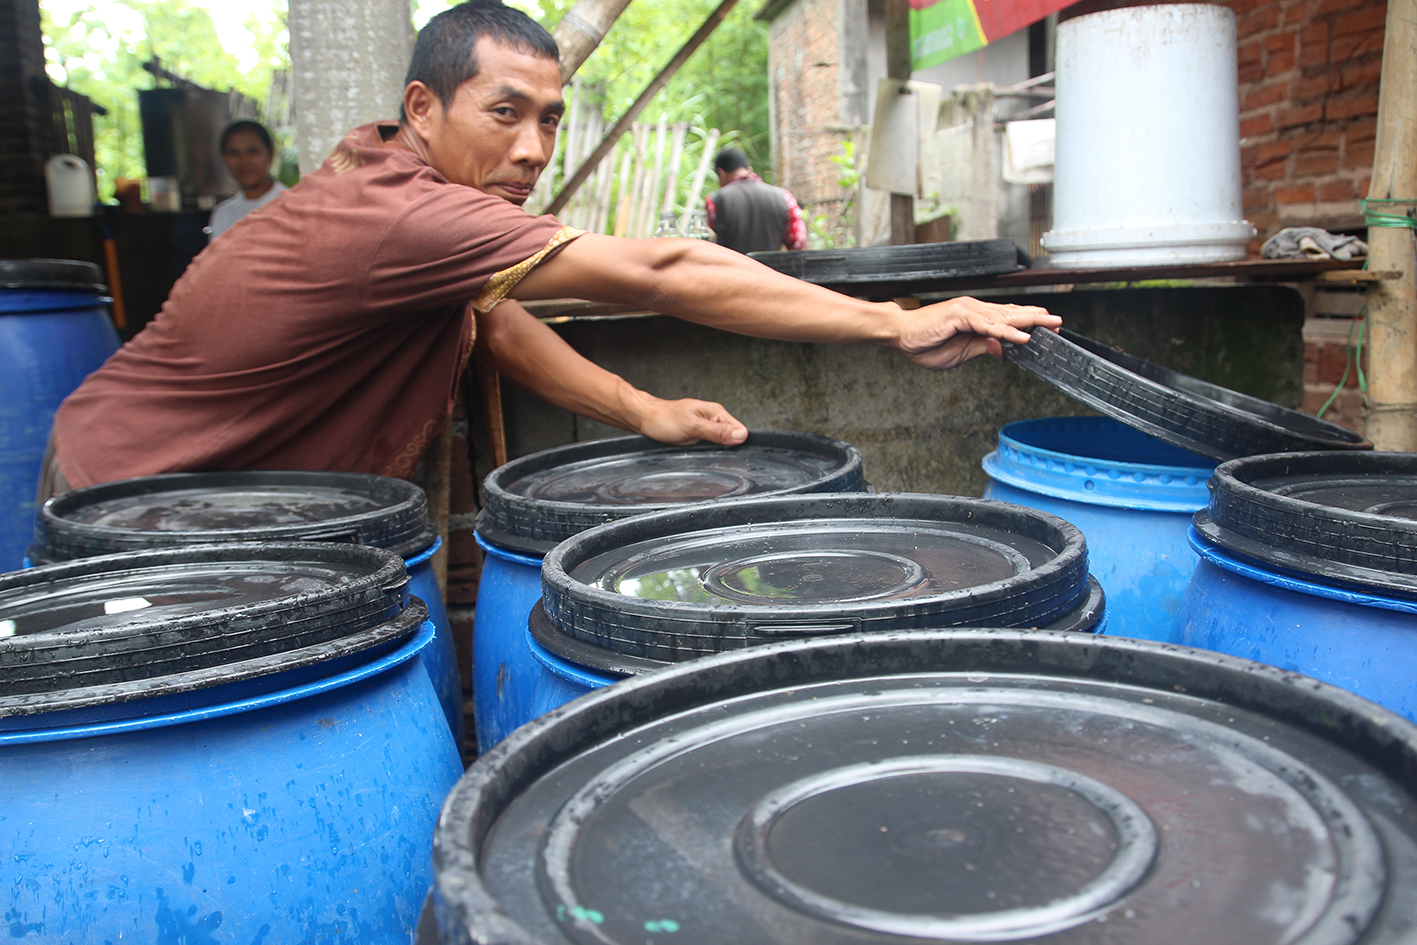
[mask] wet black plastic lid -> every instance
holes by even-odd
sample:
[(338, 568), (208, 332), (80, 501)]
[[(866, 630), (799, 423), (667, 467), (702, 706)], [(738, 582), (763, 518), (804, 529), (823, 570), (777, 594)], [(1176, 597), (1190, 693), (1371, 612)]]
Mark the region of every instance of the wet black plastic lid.
[(0, 289), (39, 289), (82, 292), (104, 295), (108, 292), (98, 265), (83, 261), (55, 259), (23, 259), (19, 260), (0, 260)]
[(1255, 456), (1219, 465), (1210, 483), (1211, 494), (1208, 508), (1195, 514), (1195, 525), (1200, 534), (1216, 544), (1262, 562), (1325, 581), (1357, 585), (1387, 594), (1417, 598), (1417, 454), (1383, 452), (1352, 454), (1313, 452)]
[(751, 431), (746, 442), (736, 448), (705, 444), (689, 447), (670, 446), (642, 437), (622, 437), (568, 445), (526, 456), (496, 469), (484, 481), (484, 507), (476, 524), (480, 535), (502, 548), (542, 555), (557, 544), (590, 527), (655, 510), (736, 497), (859, 491), (862, 486), (862, 462), (859, 450), (841, 441), (812, 434), (778, 431)]
[(444, 805), (434, 843), (434, 904), (443, 943), (811, 942), (817, 945), (900, 941), (1110, 943), (1133, 945), (1388, 945), (1409, 941), (1417, 913), (1417, 727), (1394, 714), (1313, 679), (1218, 654), (1094, 635), (1006, 630), (941, 630), (800, 641), (707, 658), (604, 688), (522, 727), (469, 768)]
[(1040, 627), (1059, 623), (1084, 605), (1090, 595), (1086, 548), (1081, 531), (1059, 518), (1039, 511), (988, 500), (913, 494), (837, 494), (737, 500), (658, 512), (590, 529), (556, 547), (543, 561), (543, 600), (548, 615), (567, 635), (628, 655), (671, 662), (790, 637), (859, 631), (954, 626)]
[(394, 553), (372, 547), (321, 543), (257, 543), (175, 548), (82, 559), (0, 575), (0, 715), (46, 710), (64, 699), (66, 693), (216, 668), (340, 639), (400, 618), (409, 605), (408, 580), (403, 560)]
[(428, 548), (436, 538), (423, 489), (400, 479), (357, 473), (292, 471), (235, 471), (229, 472), (168, 474), (106, 483), (65, 493), (48, 501), (36, 516), (35, 539), (28, 552), (32, 562), (47, 562), (144, 549), (235, 541), (325, 541), (372, 545), (408, 558)]
[(1084, 404), (1133, 427), (1190, 452), (1221, 461), (1257, 454), (1315, 450), (1372, 450), (1372, 443), (1337, 425), (1164, 368), (1069, 331), (1036, 330), (1027, 345), (1005, 345), (1005, 355), (1020, 367)]
[(954, 278), (1012, 272), (1024, 267), (1026, 260), (1021, 261), (1019, 250), (1010, 238), (838, 249), (769, 251), (750, 254), (753, 258), (778, 271), (815, 284), (855, 289), (884, 285), (906, 288), (913, 283), (935, 283)]

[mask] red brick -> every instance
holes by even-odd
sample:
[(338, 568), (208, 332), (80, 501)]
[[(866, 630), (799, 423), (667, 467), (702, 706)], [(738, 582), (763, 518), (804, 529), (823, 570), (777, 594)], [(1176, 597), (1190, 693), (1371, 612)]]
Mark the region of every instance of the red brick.
[(1285, 6), (1282, 10), (1281, 21), (1283, 25), (1295, 24), (1305, 22), (1308, 18), (1307, 4), (1301, 3), (1294, 3)]
[(1271, 162), (1258, 164), (1250, 171), (1250, 178), (1256, 180), (1281, 180), (1287, 176), (1286, 166), (1287, 158), (1282, 158)]
[(1239, 83), (1244, 84), (1250, 84), (1264, 79), (1266, 75), (1264, 67), (1262, 63), (1249, 63), (1238, 66), (1237, 77)]
[(1371, 92), (1330, 99), (1324, 108), (1325, 115), (1329, 120), (1376, 115), (1378, 107), (1378, 95), (1377, 90)]
[[(1346, 145), (1344, 152), (1344, 163), (1347, 167), (1367, 169), (1372, 167), (1375, 155), (1375, 142), (1369, 141)], [(1362, 190), (1366, 192), (1366, 185)]]
[(1249, 12), (1259, 5), (1259, 0), (1227, 0), (1223, 5), (1231, 9), (1237, 16), (1241, 16)]
[(1280, 109), (1276, 117), (1276, 125), (1280, 128), (1294, 127), (1319, 120), (1324, 116), (1324, 107), (1320, 102), (1306, 105), (1292, 106)]
[(1280, 221), (1277, 212), (1272, 210), (1265, 210), (1246, 214), (1246, 219), (1254, 225), (1260, 234), (1264, 234), (1269, 230), (1278, 227)]
[(1302, 153), (1297, 156), (1294, 166), (1294, 172), (1296, 176), (1306, 176), (1320, 174), (1328, 174), (1338, 170), (1340, 166), (1340, 158), (1337, 151), (1319, 151)]
[(1292, 49), (1269, 55), (1266, 72), (1270, 77), (1279, 77), (1291, 72), (1297, 67), (1297, 55)]
[(1320, 0), (1317, 8), (1314, 12), (1314, 17), (1322, 17), (1362, 7), (1369, 0)]
[(1341, 89), (1352, 89), (1365, 85), (1378, 83), (1381, 77), (1382, 63), (1381, 58), (1357, 63), (1351, 63), (1341, 70)]
[(1274, 199), (1276, 204), (1313, 203), (1316, 198), (1316, 190), (1315, 185), (1311, 184), (1294, 184), (1275, 188)]
[(1365, 196), (1369, 195), (1371, 188), (1371, 175), (1366, 175), (1358, 179), (1356, 187), (1360, 195)]
[(1297, 46), (1297, 30), (1287, 30), (1282, 32), (1266, 36), (1260, 43), (1266, 51), (1272, 54), (1285, 51), (1291, 51)]
[(1335, 41), (1341, 48), (1340, 37), (1361, 37), (1366, 34), (1380, 35), (1386, 22), (1386, 4), (1357, 10), (1341, 15), (1334, 21), (1333, 34)]
[(1262, 61), (1265, 45), (1259, 41), (1252, 41), (1240, 45), (1237, 50), (1237, 62), (1241, 65), (1257, 63)]
[(1242, 103), (1242, 111), (1263, 107), (1284, 100), (1287, 96), (1287, 83), (1280, 82), (1270, 84), (1261, 88), (1253, 90), (1247, 93)]
[(1338, 201), (1356, 199), (1358, 194), (1352, 181), (1340, 180), (1334, 180), (1320, 183), (1317, 189), (1317, 196), (1320, 201)]
[(1299, 35), (1300, 45), (1326, 45), (1330, 37), (1330, 31), (1329, 24), (1325, 22), (1317, 22), (1301, 29)]
[(1301, 43), (1297, 59), (1298, 66), (1309, 67), (1325, 65), (1329, 64), (1329, 55), (1327, 39), (1323, 42), (1307, 43)]
[(1247, 15), (1240, 17), (1237, 24), (1237, 37), (1242, 38), (1273, 28), (1279, 24), (1279, 11), (1277, 7), (1272, 6), (1259, 9)]
[(1269, 132), (1273, 129), (1273, 120), (1268, 114), (1262, 114), (1241, 120), (1240, 125), (1240, 138), (1248, 138)]
[(1365, 118), (1348, 124), (1343, 133), (1345, 142), (1351, 144), (1357, 142), (1371, 141), (1375, 139), (1377, 122), (1375, 118)]
[(1333, 84), (1337, 78), (1326, 72), (1320, 75), (1302, 78), (1295, 83), (1292, 95), (1293, 100), (1308, 100), (1322, 97), (1336, 90)]
[(1254, 163), (1261, 164), (1269, 163), (1279, 158), (1287, 157), (1291, 153), (1293, 142), (1288, 140), (1279, 140), (1260, 143), (1253, 149)]

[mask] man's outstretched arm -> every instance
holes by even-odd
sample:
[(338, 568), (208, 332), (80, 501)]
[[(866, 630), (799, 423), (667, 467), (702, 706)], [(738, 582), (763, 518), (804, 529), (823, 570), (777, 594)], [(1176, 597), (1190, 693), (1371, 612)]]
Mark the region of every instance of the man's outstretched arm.
[(477, 345), (502, 374), (553, 404), (604, 423), (644, 435), (662, 442), (684, 445), (703, 440), (730, 446), (744, 442), (748, 430), (719, 404), (691, 399), (665, 400), (638, 389), (619, 376), (585, 359), (552, 330), (515, 301), (505, 300), (487, 313), (477, 315)]
[(684, 239), (631, 240), (586, 233), (563, 247), (528, 273), (509, 294), (516, 299), (569, 297), (636, 306), (737, 333), (763, 338), (839, 344), (868, 343), (893, 348), (918, 364), (931, 369), (949, 369), (983, 353), (1001, 357), (1001, 342), (1027, 343), (1028, 334), (1021, 329), (1037, 326), (1057, 328), (1062, 320), (1037, 306), (1005, 305), (962, 297), (908, 311), (893, 302), (867, 302), (785, 276), (739, 253), (703, 241)]

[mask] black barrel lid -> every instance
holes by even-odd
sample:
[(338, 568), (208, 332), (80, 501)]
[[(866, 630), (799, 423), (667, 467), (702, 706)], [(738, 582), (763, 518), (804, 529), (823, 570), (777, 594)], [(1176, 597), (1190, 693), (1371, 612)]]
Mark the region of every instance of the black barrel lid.
[(573, 444), (522, 457), (494, 470), (484, 482), (484, 506), (477, 523), (478, 532), (493, 543), (511, 550), (543, 555), (557, 544), (590, 527), (655, 510), (736, 497), (858, 491), (862, 486), (862, 461), (858, 449), (844, 442), (819, 435), (783, 431), (751, 431), (746, 442), (736, 448), (705, 444), (689, 447), (669, 446), (644, 437), (623, 437)]
[(558, 545), (543, 561), (543, 600), (548, 615), (567, 635), (629, 655), (670, 662), (795, 636), (947, 626), (1039, 627), (1057, 623), (1083, 606), (1090, 593), (1084, 537), (1074, 526), (1050, 514), (1001, 502), (946, 496), (860, 493), (742, 500), (685, 507), (599, 526)]
[(0, 288), (11, 289), (39, 289), (84, 292), (106, 295), (107, 289), (99, 267), (93, 263), (75, 260), (49, 259), (23, 259), (19, 260), (0, 260)]
[(1208, 508), (1195, 514), (1195, 527), (1207, 540), (1251, 558), (1324, 581), (1359, 585), (1386, 594), (1417, 599), (1417, 453), (1341, 453), (1315, 452), (1275, 454), (1235, 460), (1218, 466), (1210, 483), (1211, 494)]
[(1026, 345), (1005, 345), (1005, 355), (1020, 367), (1084, 404), (1144, 432), (1193, 453), (1222, 461), (1255, 454), (1315, 450), (1372, 450), (1372, 443), (1340, 426), (1164, 368), (1069, 331), (1036, 330)]
[(1028, 265), (1011, 238), (995, 239), (855, 248), (759, 252), (750, 254), (753, 258), (778, 271), (812, 283), (850, 292), (882, 297), (944, 286), (952, 279), (1012, 272)]
[(325, 541), (372, 545), (409, 558), (431, 545), (436, 538), (423, 490), (412, 483), (387, 477), (357, 473), (263, 470), (159, 475), (105, 483), (68, 492), (50, 499), (36, 516), (35, 539), (28, 552), (32, 562), (47, 562), (144, 549), (235, 541)]
[(796, 641), (698, 660), (604, 688), (520, 728), (469, 768), (444, 805), (434, 842), (434, 906), (444, 943), (810, 942), (819, 945), (934, 941), (1154, 945), (1390, 945), (1409, 941), (1417, 911), (1417, 727), (1392, 713), (1315, 680), (1243, 660), (1151, 642), (1066, 633), (955, 629)]
[(337, 640), (400, 618), (410, 602), (404, 561), (394, 553), (372, 547), (321, 543), (254, 543), (174, 548), (84, 559), (0, 574), (0, 715), (48, 709), (67, 694), (117, 684), (217, 668)]

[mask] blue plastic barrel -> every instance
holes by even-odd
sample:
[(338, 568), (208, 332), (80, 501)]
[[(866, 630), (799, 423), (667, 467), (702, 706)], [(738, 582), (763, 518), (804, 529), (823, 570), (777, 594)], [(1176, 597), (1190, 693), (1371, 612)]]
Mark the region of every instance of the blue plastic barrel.
[(0, 260), (0, 570), (20, 568), (33, 524), (37, 480), (54, 414), (62, 400), (119, 348), (120, 340), (105, 307), (110, 300), (97, 266), (90, 263), (65, 260)]
[[(375, 549), (287, 544), (299, 553), (277, 562), (244, 559), (232, 546), (137, 553), (48, 566), (0, 579), (0, 618), (15, 631), (0, 652), (0, 847), (6, 852), (5, 916), (11, 935), (32, 943), (352, 941), (408, 943), (432, 872), (427, 852), (440, 802), (463, 771), (420, 655), (435, 635), (422, 604), (408, 598), (398, 557)], [(53, 606), (53, 625), (26, 632), (35, 599), (67, 586), (76, 589)], [(101, 582), (117, 584), (105, 617), (84, 617)], [(91, 684), (58, 667), (67, 647), (72, 648)], [(381, 570), (365, 575), (360, 562), (371, 557)]]
[(1173, 631), (1172, 642), (1246, 658), (1322, 679), (1417, 721), (1417, 601), (1317, 580), (1256, 561), (1214, 545), (1192, 529), (1190, 542), (1201, 559), (1191, 580)]
[(541, 558), (561, 541), (597, 524), (673, 507), (737, 497), (854, 491), (861, 488), (861, 456), (850, 444), (817, 435), (778, 431), (752, 431), (744, 445), (732, 448), (703, 445), (688, 448), (664, 445), (643, 437), (624, 437), (573, 444), (522, 457), (494, 470), (484, 483), (484, 508), (477, 521), (476, 541), (487, 552), (478, 587), (473, 634), (473, 694), (477, 741), (481, 752), (490, 748), (531, 717), (532, 692), (543, 669), (524, 643), (527, 618), (541, 594)]
[(1059, 417), (1012, 422), (1000, 430), (997, 450), (984, 458), (983, 467), (990, 479), (983, 496), (1050, 512), (1076, 525), (1086, 536), (1090, 571), (1107, 594), (1107, 634), (1166, 641), (1196, 562), (1186, 540), (1192, 514), (1207, 504), (1206, 482), (1216, 462), (1172, 446), (1107, 417)]
[(335, 472), (242, 470), (212, 473), (178, 473), (114, 481), (71, 491), (50, 500), (38, 513), (25, 566), (135, 550), (237, 541), (328, 541), (366, 544), (395, 552), (405, 560), (412, 594), (424, 601), (436, 631), (433, 642), (420, 654), (439, 696), (447, 722), (460, 744), (463, 736), (463, 688), (446, 608), (431, 562), (441, 545), (427, 512), (426, 494), (413, 483), (381, 476)]

